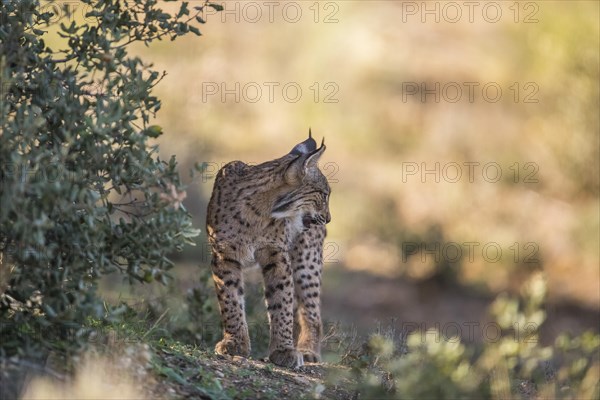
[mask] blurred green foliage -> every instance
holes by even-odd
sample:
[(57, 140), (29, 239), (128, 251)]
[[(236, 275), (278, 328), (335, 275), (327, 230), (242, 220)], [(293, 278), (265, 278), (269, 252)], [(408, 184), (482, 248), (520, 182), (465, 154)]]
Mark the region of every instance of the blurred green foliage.
[[(0, 2), (0, 89), (0, 203), (0, 355), (3, 360), (15, 355), (38, 359), (44, 357), (48, 349), (72, 350), (86, 337), (88, 319), (117, 319), (127, 308), (106, 306), (96, 294), (98, 278), (117, 271), (130, 282), (167, 282), (173, 264), (168, 255), (190, 243), (200, 232), (192, 227), (190, 216), (181, 203), (185, 195), (174, 156), (167, 162), (158, 158), (158, 148), (148, 142), (162, 133), (162, 127), (149, 124), (161, 105), (151, 90), (161, 79), (161, 75), (138, 57), (129, 55), (128, 46), (135, 42), (147, 43), (164, 38), (174, 39), (190, 32), (201, 35), (192, 23), (207, 3), (202, 3), (190, 10), (187, 3), (179, 3), (179, 12), (172, 14), (164, 12), (155, 0), (129, 2), (125, 8), (120, 1), (83, 1), (87, 10), (85, 20), (69, 18), (68, 3), (64, 3), (64, 14), (58, 18), (34, 0)], [(44, 34), (52, 29), (63, 39), (55, 47), (46, 43)]]
[(502, 335), (481, 345), (464, 345), (458, 337), (446, 338), (435, 330), (410, 333), (404, 343), (399, 343), (386, 334), (373, 334), (361, 349), (354, 349), (354, 354), (346, 358), (352, 368), (351, 375), (356, 381), (355, 390), (361, 398), (401, 399), (408, 398), (438, 398), (442, 399), (473, 398), (508, 398), (531, 399), (537, 398), (588, 399), (598, 398), (600, 394), (600, 384), (598, 377), (600, 370), (600, 336), (589, 331), (573, 339), (564, 334), (557, 338), (554, 346), (543, 347), (539, 342), (538, 329), (544, 321), (543, 305), (546, 293), (546, 284), (542, 274), (536, 274), (525, 284), (521, 299), (499, 296), (489, 309), (502, 331)]

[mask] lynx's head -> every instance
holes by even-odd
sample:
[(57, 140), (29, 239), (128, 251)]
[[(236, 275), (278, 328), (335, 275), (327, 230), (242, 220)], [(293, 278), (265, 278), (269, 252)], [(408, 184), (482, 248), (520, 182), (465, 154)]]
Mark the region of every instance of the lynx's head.
[(330, 222), (329, 202), (330, 188), (326, 178), (318, 167), (318, 161), (326, 149), (324, 141), (318, 149), (316, 143), (309, 130), (309, 138), (303, 142), (296, 145), (286, 157), (290, 159), (284, 173), (285, 184), (281, 194), (275, 200), (271, 214), (272, 218), (301, 217), (304, 228), (308, 228), (311, 224), (326, 224)]

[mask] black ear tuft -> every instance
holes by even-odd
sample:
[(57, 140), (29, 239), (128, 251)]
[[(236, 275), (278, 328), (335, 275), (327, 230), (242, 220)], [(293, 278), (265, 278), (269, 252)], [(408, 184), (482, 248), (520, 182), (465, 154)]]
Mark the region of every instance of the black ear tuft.
[(317, 145), (315, 140), (312, 138), (312, 134), (310, 128), (309, 129), (309, 138), (295, 146), (290, 153), (290, 154), (299, 155), (303, 155), (308, 154), (313, 152), (317, 149)]

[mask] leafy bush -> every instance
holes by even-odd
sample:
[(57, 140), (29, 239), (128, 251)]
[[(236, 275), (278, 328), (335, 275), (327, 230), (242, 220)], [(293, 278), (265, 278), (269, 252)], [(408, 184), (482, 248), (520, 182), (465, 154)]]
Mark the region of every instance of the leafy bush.
[[(490, 340), (479, 346), (465, 346), (458, 337), (446, 338), (436, 330), (411, 333), (400, 347), (388, 335), (375, 334), (350, 360), (359, 398), (387, 398), (391, 399), (418, 398), (542, 398), (591, 399), (600, 396), (600, 384), (597, 377), (600, 372), (600, 336), (590, 332), (574, 338), (563, 335), (558, 337), (554, 346), (545, 347), (540, 344), (538, 338), (538, 329), (545, 317), (542, 307), (547, 287), (542, 276), (537, 274), (525, 285), (521, 301), (501, 295), (489, 308), (503, 334), (496, 340)], [(401, 351), (404, 344), (408, 347), (407, 351)]]
[[(174, 157), (166, 162), (157, 157), (157, 148), (148, 142), (162, 133), (161, 127), (151, 124), (151, 119), (160, 108), (160, 101), (152, 95), (152, 89), (163, 76), (141, 60), (128, 54), (128, 45), (137, 42), (148, 43), (168, 37), (174, 39), (190, 32), (201, 35), (192, 22), (204, 22), (200, 16), (204, 7), (221, 8), (206, 2), (190, 11), (185, 1), (173, 15), (159, 8), (156, 0), (132, 0), (125, 7), (120, 0), (83, 0), (79, 7), (86, 10), (85, 19), (72, 17), (66, 8), (58, 26), (54, 23), (57, 16), (42, 10), (38, 0), (1, 1), (0, 58), (0, 203), (0, 355), (4, 360), (16, 354), (42, 358), (41, 349), (69, 346), (84, 336), (87, 318), (116, 318), (121, 309), (108, 309), (96, 295), (97, 280), (102, 275), (117, 272), (124, 274), (131, 282), (167, 281), (172, 264), (169, 254), (192, 242), (198, 231), (192, 228), (190, 217), (181, 202), (185, 196)], [(47, 42), (46, 32), (55, 32), (62, 39), (52, 48)]]

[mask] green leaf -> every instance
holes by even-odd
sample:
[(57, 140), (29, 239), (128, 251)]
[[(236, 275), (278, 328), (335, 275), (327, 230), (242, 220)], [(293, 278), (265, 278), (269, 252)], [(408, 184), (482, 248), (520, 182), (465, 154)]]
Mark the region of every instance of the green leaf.
[(50, 305), (46, 304), (44, 304), (43, 307), (44, 311), (49, 317), (53, 318), (57, 317), (57, 313), (56, 312)]
[(202, 35), (199, 29), (191, 25), (188, 26), (190, 31), (198, 36), (200, 36)]
[(215, 3), (209, 3), (208, 6), (209, 6), (217, 11), (223, 11), (224, 7), (222, 5)]
[(177, 18), (181, 18), (184, 15), (189, 15), (188, 2), (182, 2), (180, 9), (177, 15)]
[(144, 133), (148, 136), (154, 138), (156, 138), (163, 134), (162, 128), (158, 125), (152, 125), (146, 129)]

